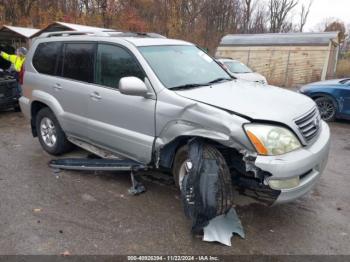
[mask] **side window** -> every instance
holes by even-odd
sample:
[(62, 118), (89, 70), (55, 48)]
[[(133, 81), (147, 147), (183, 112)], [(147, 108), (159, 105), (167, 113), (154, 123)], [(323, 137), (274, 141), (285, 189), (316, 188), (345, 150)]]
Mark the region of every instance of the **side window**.
[(43, 74), (54, 75), (56, 74), (56, 62), (61, 50), (62, 43), (60, 42), (46, 42), (48, 43), (43, 43), (39, 44), (37, 48), (33, 57), (33, 65), (38, 72)]
[(96, 75), (95, 82), (100, 85), (107, 86), (113, 88), (118, 88), (119, 80), (124, 77), (133, 76), (137, 77), (143, 80), (145, 76), (143, 72), (134, 57), (130, 54), (124, 49), (120, 47), (112, 45), (104, 44), (99, 44), (97, 54)]
[(91, 43), (66, 43), (64, 51), (63, 74), (63, 78), (64, 77), (81, 81), (91, 83), (93, 82), (94, 74), (94, 62), (95, 44)]

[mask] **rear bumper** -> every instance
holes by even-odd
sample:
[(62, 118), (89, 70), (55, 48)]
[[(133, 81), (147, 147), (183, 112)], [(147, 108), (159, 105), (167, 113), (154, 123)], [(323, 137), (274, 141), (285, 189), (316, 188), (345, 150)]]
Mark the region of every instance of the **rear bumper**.
[(258, 156), (254, 164), (261, 169), (273, 175), (267, 179), (283, 180), (300, 177), (300, 182), (298, 186), (290, 189), (281, 189), (281, 192), (274, 204), (290, 202), (308, 193), (317, 181), (324, 170), (327, 163), (330, 145), (330, 131), (328, 125), (322, 121), (322, 126), (320, 134), (317, 140), (312, 145), (281, 156)]
[(19, 103), (20, 107), (22, 112), (27, 119), (30, 119), (31, 118), (30, 107), (30, 100), (27, 98), (23, 96), (21, 98), (20, 96)]

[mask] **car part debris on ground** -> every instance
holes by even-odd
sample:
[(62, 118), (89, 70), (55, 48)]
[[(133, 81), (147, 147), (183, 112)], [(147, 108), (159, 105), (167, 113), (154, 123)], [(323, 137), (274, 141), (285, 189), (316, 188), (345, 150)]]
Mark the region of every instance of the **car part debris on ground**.
[[(226, 245), (231, 246), (231, 238), (234, 232), (238, 234), (244, 239), (244, 232), (240, 221), (233, 207), (233, 189), (230, 172), (221, 153), (215, 147), (205, 143), (202, 139), (196, 138), (189, 141), (188, 146), (188, 159), (186, 162), (186, 174), (181, 183), (181, 196), (184, 207), (185, 215), (192, 220), (192, 226), (191, 230), (193, 234), (200, 234), (204, 233), (203, 240), (210, 242), (219, 242)], [(61, 159), (53, 160), (48, 164), (57, 171), (61, 169), (66, 170), (112, 171), (119, 172), (130, 171), (132, 187), (127, 191), (132, 195), (138, 195), (145, 192), (145, 188), (135, 177), (135, 173), (139, 171), (148, 171), (148, 167), (132, 160), (101, 159), (87, 158), (72, 158), (70, 159)]]
[(241, 222), (234, 208), (230, 208), (232, 209), (226, 214), (218, 216), (211, 220), (209, 223), (204, 229), (203, 241), (212, 242), (219, 242), (227, 246), (231, 246), (231, 238), (234, 232), (243, 238), (245, 238), (245, 236)]

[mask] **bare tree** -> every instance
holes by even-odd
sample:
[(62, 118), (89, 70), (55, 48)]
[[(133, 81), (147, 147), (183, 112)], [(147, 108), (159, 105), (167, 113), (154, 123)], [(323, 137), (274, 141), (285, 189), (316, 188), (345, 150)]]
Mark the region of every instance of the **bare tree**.
[(2, 13), (1, 15), (4, 21), (11, 21), (11, 25), (12, 24), (16, 25), (16, 20), (18, 15), (16, 11), (16, 2), (15, 0), (11, 0), (5, 1), (7, 0), (2, 0), (0, 1), (0, 5), (2, 8)]
[(243, 0), (243, 27), (242, 29), (243, 33), (248, 33), (250, 27), (252, 14), (254, 5), (252, 0)]
[(309, 4), (307, 5), (302, 4), (300, 16), (299, 27), (299, 31), (302, 32), (303, 32), (304, 27), (307, 21), (308, 16), (312, 5), (313, 4), (313, 0), (310, 0)]
[(344, 22), (343, 22), (339, 20), (335, 20), (325, 25), (324, 31), (326, 32), (337, 31), (341, 32), (345, 34), (346, 29), (345, 28)]
[(325, 25), (325, 27), (324, 31), (327, 32), (338, 31), (339, 33), (339, 42), (342, 43), (343, 43), (346, 37), (346, 30), (345, 25), (343, 21), (337, 19)]
[(283, 32), (298, 30), (304, 26), (311, 5), (302, 7), (302, 20), (293, 22), (290, 15), (299, 0), (0, 0), (0, 24), (9, 24), (42, 28), (55, 21), (62, 21), (123, 30), (140, 31), (154, 31), (168, 36), (187, 40), (207, 48), (213, 53), (222, 36), (226, 34), (248, 33)]
[(265, 33), (269, 30), (267, 25), (268, 25), (269, 20), (268, 13), (264, 5), (257, 3), (256, 4), (255, 11), (253, 14), (252, 18), (251, 27), (249, 31), (249, 33)]
[(287, 16), (294, 7), (298, 4), (298, 0), (269, 0), (269, 6), (270, 28), (270, 32), (274, 33), (278, 33), (284, 31), (289, 28), (287, 20)]
[(30, 13), (31, 9), (33, 5), (36, 1), (37, 0), (17, 0), (17, 4), (21, 13), (22, 16), (28, 16)]

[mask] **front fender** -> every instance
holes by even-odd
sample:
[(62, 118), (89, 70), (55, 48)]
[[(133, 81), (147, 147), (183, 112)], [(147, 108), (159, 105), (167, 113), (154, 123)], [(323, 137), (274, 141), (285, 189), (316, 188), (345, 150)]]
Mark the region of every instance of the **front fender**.
[(200, 137), (205, 139), (237, 150), (246, 149), (254, 150), (250, 142), (243, 131), (243, 124), (251, 122), (241, 116), (236, 115), (226, 110), (186, 98), (180, 96), (172, 91), (166, 90), (158, 95), (156, 114), (156, 137), (154, 145), (154, 150), (157, 163), (162, 157), (171, 158), (179, 146), (186, 144), (187, 140), (193, 137)]
[(194, 137), (201, 137), (210, 139), (216, 141), (220, 143), (229, 143), (230, 139), (229, 133), (225, 134), (225, 133), (213, 130), (209, 130), (206, 128), (195, 123), (183, 120), (175, 120), (168, 123), (161, 132), (159, 136), (156, 140), (156, 145), (165, 145), (169, 143), (175, 139), (180, 136)]
[(188, 140), (194, 137), (200, 137), (223, 145), (237, 150), (241, 150), (246, 149), (246, 146), (236, 140), (228, 130), (219, 131), (206, 128), (198, 124), (184, 120), (170, 121), (162, 131), (159, 136), (155, 141), (155, 150), (157, 158), (156, 165), (168, 168), (172, 166), (172, 163), (177, 150), (180, 146), (186, 144)]

